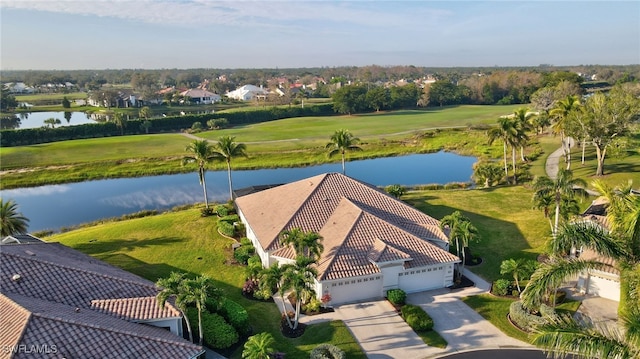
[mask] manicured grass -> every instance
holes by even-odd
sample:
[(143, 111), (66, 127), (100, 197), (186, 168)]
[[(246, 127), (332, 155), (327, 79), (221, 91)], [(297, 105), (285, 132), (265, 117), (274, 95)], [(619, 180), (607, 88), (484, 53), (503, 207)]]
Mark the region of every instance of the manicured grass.
[(514, 327), (509, 321), (507, 317), (510, 304), (514, 301), (513, 299), (498, 297), (488, 294), (483, 294), (474, 296), (462, 298), (462, 301), (468, 305), (504, 333), (511, 337), (518, 339), (525, 342), (529, 342), (529, 335)]
[[(219, 288), (223, 289), (228, 297), (241, 304), (249, 313), (251, 324), (255, 333), (266, 331), (272, 334), (276, 340), (278, 350), (286, 352), (288, 358), (308, 358), (308, 352), (319, 343), (327, 342), (336, 345), (347, 352), (349, 358), (366, 358), (359, 346), (342, 322), (324, 323), (308, 327), (305, 335), (296, 339), (285, 338), (280, 332), (280, 312), (274, 303), (249, 300), (240, 295), (245, 276), (245, 267), (230, 263), (232, 240), (223, 237), (216, 231), (216, 217), (201, 217), (199, 207), (155, 216), (116, 222), (111, 222), (52, 236), (44, 239), (48, 241), (59, 242), (155, 282), (159, 278), (166, 277), (173, 271), (185, 272), (193, 275), (202, 274), (210, 276)], [(230, 356), (234, 358), (241, 358), (241, 347)]]
[(426, 345), (443, 349), (448, 345), (447, 341), (442, 337), (441, 337), (439, 333), (434, 330), (428, 331), (421, 331), (416, 333), (423, 341)]
[(411, 191), (401, 198), (422, 211), (439, 220), (459, 209), (478, 229), (481, 237), (478, 243), (472, 242), (469, 246), (473, 255), (481, 256), (483, 263), (473, 267), (466, 267), (489, 281), (493, 281), (500, 278), (499, 269), (502, 260), (510, 258), (522, 258), (535, 259), (542, 250), (544, 244), (551, 234), (548, 222), (541, 211), (532, 209), (531, 200), (533, 193), (530, 189), (522, 186), (482, 189), (456, 190)]
[(77, 99), (85, 99), (88, 97), (88, 93), (84, 92), (74, 92), (70, 93), (66, 93), (34, 94), (16, 95), (15, 98), (18, 103), (23, 102), (29, 102), (27, 103), (46, 101), (62, 101), (66, 97), (70, 101)]

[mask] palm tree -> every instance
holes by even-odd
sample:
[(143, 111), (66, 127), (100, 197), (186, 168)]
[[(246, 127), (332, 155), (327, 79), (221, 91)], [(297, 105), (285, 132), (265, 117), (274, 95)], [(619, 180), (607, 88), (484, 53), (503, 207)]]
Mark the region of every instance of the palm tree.
[[(619, 309), (625, 334), (623, 335), (614, 330), (603, 330), (586, 323), (577, 323), (569, 317), (539, 328), (533, 342), (558, 357), (571, 353), (584, 358), (637, 358), (640, 353), (640, 304), (636, 286), (628, 282), (640, 263), (640, 249), (638, 238), (640, 238), (640, 198), (629, 191), (630, 186), (613, 189), (601, 183), (594, 184), (609, 201), (607, 212), (609, 226), (608, 230), (589, 222), (577, 222), (566, 224), (561, 227), (557, 235), (551, 239), (548, 245), (553, 253), (566, 253), (574, 246), (589, 248), (600, 254), (615, 259), (621, 272), (621, 301), (627, 304)], [(554, 257), (551, 262), (542, 264), (534, 273), (521, 296), (523, 305), (528, 308), (534, 308), (540, 303), (548, 288), (557, 288), (567, 278), (574, 276), (584, 270), (602, 268), (606, 265), (598, 262)]]
[(146, 120), (148, 120), (152, 115), (152, 110), (147, 106), (143, 106), (139, 111), (139, 117), (143, 118)]
[[(214, 287), (213, 282), (209, 277), (202, 275), (193, 279), (186, 278), (183, 273), (172, 272), (168, 278), (159, 279), (156, 284), (163, 289), (157, 294), (158, 304), (161, 308), (164, 307), (166, 300), (171, 296), (176, 296), (176, 306), (184, 313), (188, 305), (195, 305), (198, 311), (199, 341), (199, 345), (203, 344), (202, 312), (205, 308), (207, 301), (211, 301), (217, 305), (221, 303), (223, 295), (221, 290)], [(191, 328), (188, 323), (190, 339), (192, 340)]]
[(550, 114), (554, 120), (552, 127), (553, 133), (560, 134), (561, 140), (561, 144), (567, 165), (567, 169), (570, 169), (570, 165), (571, 155), (569, 145), (565, 140), (566, 131), (570, 127), (571, 115), (581, 106), (578, 96), (574, 95), (570, 95), (564, 99), (556, 102), (555, 107), (550, 112)]
[(218, 140), (214, 147), (214, 156), (219, 159), (222, 159), (226, 162), (228, 174), (230, 200), (233, 200), (233, 195), (231, 171), (231, 162), (232, 158), (240, 156), (247, 157), (246, 150), (246, 145), (241, 143), (235, 143), (235, 136), (221, 136)]
[(205, 175), (207, 163), (211, 163), (216, 157), (213, 148), (207, 140), (195, 140), (187, 146), (185, 151), (192, 153), (188, 156), (183, 157), (182, 162), (183, 165), (190, 163), (197, 163), (198, 167), (199, 182), (203, 189), (204, 193), (205, 207), (209, 208), (208, 204)]
[(297, 256), (303, 256), (318, 260), (324, 249), (324, 248), (321, 242), (323, 238), (317, 233), (312, 231), (310, 232), (305, 232), (298, 228), (292, 228), (292, 229), (283, 231), (280, 235), (280, 241), (282, 245), (292, 245), (293, 248)]
[(477, 184), (483, 183), (485, 188), (491, 187), (494, 183), (499, 181), (501, 176), (501, 169), (499, 165), (493, 163), (485, 162), (476, 162), (473, 166), (474, 171), (473, 176)]
[(504, 168), (505, 172), (505, 178), (509, 178), (507, 158), (507, 149), (508, 145), (512, 145), (512, 157), (514, 173), (514, 182), (515, 180), (515, 147), (518, 142), (518, 133), (515, 122), (512, 118), (506, 117), (501, 117), (498, 121), (498, 127), (493, 128), (488, 131), (489, 140), (489, 144), (491, 144), (496, 140), (500, 138), (503, 142)]
[(522, 292), (521, 288), (519, 284), (519, 279), (525, 277), (530, 274), (535, 270), (535, 266), (537, 262), (529, 260), (523, 258), (511, 259), (503, 260), (500, 266), (500, 274), (503, 275), (508, 274), (512, 274), (519, 292)]
[(326, 144), (326, 149), (330, 150), (327, 156), (331, 157), (339, 152), (341, 154), (342, 162), (342, 171), (345, 175), (345, 155), (346, 151), (361, 151), (362, 149), (357, 145), (359, 142), (359, 138), (354, 137), (347, 129), (341, 129), (334, 132), (330, 139), (330, 142)]
[(271, 334), (267, 332), (262, 332), (248, 338), (244, 345), (244, 349), (242, 353), (242, 358), (247, 359), (267, 359), (271, 358), (270, 354), (276, 350), (272, 347), (276, 344), (275, 340)]
[(259, 276), (259, 284), (262, 289), (266, 289), (273, 293), (277, 293), (280, 295), (282, 304), (282, 312), (286, 319), (288, 323), (289, 327), (293, 327), (289, 317), (286, 312), (285, 300), (284, 296), (283, 285), (284, 267), (281, 267), (277, 262), (268, 268), (262, 270)]
[(522, 162), (526, 162), (526, 159), (524, 155), (524, 147), (528, 140), (526, 132), (532, 130), (532, 125), (531, 121), (534, 114), (526, 108), (520, 108), (514, 111), (513, 117), (515, 121), (516, 125), (517, 133), (517, 141), (520, 147), (521, 157)]
[(23, 234), (27, 233), (29, 219), (22, 214), (18, 212), (18, 207), (16, 202), (12, 200), (5, 201), (0, 197), (0, 208), (1, 236), (4, 237), (17, 234)]
[(550, 179), (549, 177), (543, 176), (536, 178), (534, 185), (535, 192), (533, 201), (539, 204), (549, 201), (543, 197), (552, 198), (555, 205), (554, 225), (552, 230), (553, 236), (558, 232), (559, 220), (561, 216), (561, 206), (567, 203), (567, 199), (573, 198), (577, 195), (584, 197), (588, 194), (584, 189), (586, 183), (583, 179), (577, 178), (573, 178), (573, 174), (571, 170), (564, 169), (560, 169), (555, 180)]
[(407, 189), (403, 186), (398, 184), (393, 184), (395, 185), (390, 185), (385, 188), (385, 191), (392, 196), (397, 199), (401, 199), (399, 198), (406, 193)]
[(304, 300), (311, 297), (316, 294), (313, 288), (315, 280), (318, 274), (317, 270), (310, 266), (316, 262), (311, 258), (303, 256), (297, 256), (295, 264), (288, 264), (284, 266), (282, 290), (285, 292), (291, 290), (296, 299), (295, 315), (292, 329), (297, 329), (299, 321), (300, 310)]
[(51, 128), (55, 128), (55, 125), (57, 125), (61, 124), (61, 120), (56, 118), (49, 118), (45, 120), (44, 119), (44, 123), (51, 126)]
[(466, 259), (466, 253), (465, 249), (469, 246), (470, 241), (479, 239), (479, 233), (476, 227), (472, 225), (470, 219), (465, 216), (459, 211), (455, 211), (450, 215), (444, 216), (440, 222), (440, 226), (442, 229), (449, 228), (449, 237), (454, 239), (456, 244), (456, 254), (462, 259), (461, 268), (458, 274), (459, 278), (462, 276)]
[(190, 341), (193, 342), (193, 338), (191, 326), (187, 316), (186, 315), (186, 309), (188, 304), (185, 300), (184, 295), (181, 290), (181, 286), (184, 279), (184, 274), (177, 272), (172, 272), (168, 278), (159, 278), (155, 285), (162, 289), (156, 295), (158, 305), (160, 308), (164, 308), (166, 302), (170, 297), (174, 296), (176, 297), (175, 304), (180, 311), (186, 323)]

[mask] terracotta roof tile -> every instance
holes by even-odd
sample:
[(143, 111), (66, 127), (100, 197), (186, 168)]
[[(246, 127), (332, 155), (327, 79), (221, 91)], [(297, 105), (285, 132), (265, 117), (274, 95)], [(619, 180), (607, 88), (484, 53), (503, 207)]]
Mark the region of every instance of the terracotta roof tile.
[(31, 313), (12, 301), (11, 299), (0, 293), (0, 329), (0, 344), (8, 348), (8, 347), (12, 348), (19, 344), (22, 334), (28, 323)]
[(95, 310), (99, 312), (111, 315), (117, 318), (132, 321), (136, 321), (167, 318), (178, 318), (182, 315), (174, 306), (167, 302), (163, 308), (159, 307), (155, 296), (153, 297), (127, 298), (96, 300), (91, 301), (91, 307)]
[(579, 259), (583, 260), (596, 261), (604, 264), (604, 267), (599, 269), (600, 271), (611, 274), (620, 275), (620, 271), (617, 268), (617, 262), (613, 258), (606, 256), (600, 254), (593, 250), (589, 249), (585, 249), (579, 254)]
[(283, 248), (279, 245), (278, 234), (285, 230), (295, 228), (319, 233), (323, 238), (324, 251), (317, 265), (320, 280), (344, 278), (379, 273), (379, 269), (374, 262), (381, 263), (387, 261), (404, 260), (408, 261), (405, 265), (413, 267), (460, 261), (457, 257), (437, 246), (448, 242), (447, 236), (439, 227), (439, 221), (392, 197), (374, 187), (338, 173), (331, 173), (313, 177), (238, 198), (236, 203), (263, 247), (271, 251), (274, 256), (293, 259), (295, 254), (290, 247)]

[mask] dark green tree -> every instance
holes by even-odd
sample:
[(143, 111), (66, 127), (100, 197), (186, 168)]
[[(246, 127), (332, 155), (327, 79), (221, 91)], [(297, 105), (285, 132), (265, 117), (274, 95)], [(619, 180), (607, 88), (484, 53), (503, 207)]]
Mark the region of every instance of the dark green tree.
[(12, 200), (5, 201), (0, 197), (0, 220), (1, 226), (0, 233), (2, 237), (18, 234), (23, 234), (27, 233), (29, 219), (19, 212), (18, 209), (17, 203)]

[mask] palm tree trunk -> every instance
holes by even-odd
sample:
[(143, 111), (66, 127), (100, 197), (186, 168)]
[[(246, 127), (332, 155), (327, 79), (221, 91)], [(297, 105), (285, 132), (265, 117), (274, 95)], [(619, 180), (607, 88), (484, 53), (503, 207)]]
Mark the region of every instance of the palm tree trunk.
[(230, 200), (233, 200), (233, 198), (232, 182), (231, 171), (230, 162), (228, 159), (227, 163), (228, 175), (229, 188)]
[(585, 154), (586, 142), (586, 138), (584, 138), (582, 142), (582, 151), (581, 164), (584, 165), (585, 163)]
[(517, 289), (518, 287), (518, 292), (521, 292), (522, 291), (519, 284), (519, 279), (517, 274), (517, 270), (515, 274), (514, 272), (514, 278), (516, 283)]
[(192, 344), (193, 342), (193, 338), (192, 329), (188, 318), (185, 312), (185, 311), (180, 308), (179, 309), (179, 310), (181, 313), (184, 319), (185, 319), (189, 337), (189, 340)]
[(293, 329), (296, 330), (299, 322), (299, 316), (301, 303), (301, 299), (297, 297), (296, 302), (295, 315), (294, 320), (294, 324)]
[(601, 176), (603, 175), (604, 161), (606, 153), (606, 148), (602, 150), (598, 144), (596, 144), (597, 164), (596, 176)]
[(344, 176), (346, 174), (345, 169), (345, 153), (343, 150), (341, 154), (342, 160), (342, 172)]
[(558, 231), (559, 224), (560, 208), (560, 200), (559, 197), (556, 201), (555, 215), (554, 222), (555, 220), (554, 227), (552, 233), (553, 237), (555, 237)]
[(284, 314), (289, 327), (289, 328), (293, 328), (292, 324), (287, 312), (285, 303), (285, 299), (282, 293), (280, 293), (281, 299), (282, 300), (283, 314)]
[(522, 162), (526, 162), (526, 159), (524, 155), (524, 146), (520, 146), (520, 148), (521, 158)]
[(203, 345), (203, 336), (202, 317), (202, 309), (200, 304), (197, 305), (198, 312), (198, 316), (199, 334), (199, 345)]
[(508, 171), (507, 156), (507, 147), (506, 140), (503, 144), (504, 163), (505, 175), (505, 179), (508, 183), (509, 181)]
[(208, 209), (209, 208), (208, 203), (207, 192), (206, 188), (205, 171), (203, 167), (200, 168), (201, 173), (200, 175), (202, 179), (203, 192), (204, 192), (205, 207)]
[(516, 165), (516, 149), (514, 145), (512, 148), (512, 157), (513, 175), (513, 183), (516, 184), (517, 184)]

